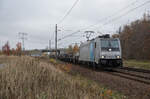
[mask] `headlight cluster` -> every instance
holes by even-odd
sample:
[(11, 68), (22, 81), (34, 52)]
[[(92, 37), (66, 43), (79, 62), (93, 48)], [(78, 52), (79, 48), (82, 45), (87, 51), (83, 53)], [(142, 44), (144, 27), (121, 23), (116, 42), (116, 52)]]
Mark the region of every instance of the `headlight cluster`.
[(122, 57), (118, 56), (116, 57), (119, 59)]
[(105, 55), (107, 56), (102, 55), (101, 58), (102, 59), (106, 58), (111, 59), (116, 59), (114, 58), (120, 59), (122, 57), (118, 55), (116, 56), (109, 56)]
[(101, 56), (102, 59), (106, 58), (104, 57), (106, 56)]

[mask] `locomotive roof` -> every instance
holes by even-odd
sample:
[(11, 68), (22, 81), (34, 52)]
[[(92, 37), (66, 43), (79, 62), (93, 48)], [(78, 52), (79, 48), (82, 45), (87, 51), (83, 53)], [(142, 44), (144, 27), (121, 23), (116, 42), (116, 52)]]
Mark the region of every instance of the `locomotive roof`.
[(81, 44), (80, 46), (83, 46), (92, 42), (93, 41), (97, 40), (97, 39), (101, 40), (100, 39), (113, 40), (119, 40), (119, 38), (101, 38), (97, 37), (97, 38), (87, 41)]
[(99, 38), (101, 39), (112, 40), (116, 40), (114, 39), (118, 40), (120, 38)]

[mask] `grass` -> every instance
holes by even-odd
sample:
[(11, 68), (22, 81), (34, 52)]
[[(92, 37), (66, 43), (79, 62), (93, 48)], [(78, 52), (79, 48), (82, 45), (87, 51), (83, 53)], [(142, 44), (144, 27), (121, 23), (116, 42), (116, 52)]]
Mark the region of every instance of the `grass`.
[(150, 61), (145, 61), (131, 60), (124, 60), (124, 66), (126, 66), (138, 68), (146, 69), (150, 69)]
[[(43, 62), (38, 59), (36, 59), (29, 57), (16, 57), (12, 56), (10, 57), (2, 56), (1, 58), (0, 56), (1, 63), (5, 64), (5, 66), (4, 67), (0, 69), (0, 99), (122, 99), (124, 96), (118, 93), (108, 89), (102, 87), (98, 84), (93, 81), (84, 78), (79, 75), (75, 76), (72, 76), (50, 64)], [(55, 60), (50, 60), (53, 61), (55, 64)], [(69, 69), (64, 69), (67, 70)]]
[(12, 57), (11, 56), (8, 58), (6, 57), (8, 56), (0, 55), (0, 64), (3, 64), (8, 62)]
[[(73, 73), (72, 75), (71, 71), (72, 67), (72, 64), (66, 63), (63, 62), (58, 60), (52, 59), (50, 59), (50, 63), (54, 64), (56, 68), (57, 68), (65, 72), (65, 73), (69, 74), (71, 73), (71, 77), (76, 80), (79, 80), (80, 81), (80, 85), (84, 87), (84, 89), (89, 90), (87, 89), (89, 86), (95, 88), (93, 89), (98, 89), (98, 91), (102, 91), (101, 92), (100, 96), (103, 96), (98, 98), (99, 99), (103, 98), (101, 99), (123, 99), (127, 98), (127, 97), (120, 93), (116, 91), (112, 90), (111, 90), (108, 88), (106, 88), (102, 86), (96, 82), (85, 77), (80, 75), (79, 73)], [(92, 98), (87, 98), (90, 99)]]

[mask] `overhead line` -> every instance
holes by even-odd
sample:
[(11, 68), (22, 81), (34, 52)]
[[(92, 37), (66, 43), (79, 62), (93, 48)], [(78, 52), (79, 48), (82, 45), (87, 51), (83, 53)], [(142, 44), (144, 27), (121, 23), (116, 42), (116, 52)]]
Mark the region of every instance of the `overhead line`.
[(74, 32), (61, 38), (62, 39), (58, 39), (58, 41), (59, 41), (66, 38), (71, 36), (76, 33), (77, 33), (81, 31), (78, 31)]
[[(110, 21), (109, 22), (109, 23), (108, 22), (103, 25), (105, 25), (109, 24), (111, 21), (113, 22), (113, 21), (117, 20), (122, 17), (135, 10), (145, 5), (146, 4), (150, 3), (150, 0), (147, 1), (140, 5), (134, 8), (133, 8), (125, 13), (124, 13), (121, 15), (115, 18)], [(84, 28), (80, 30), (84, 30), (94, 26), (98, 24), (99, 24), (100, 21), (104, 21), (104, 19), (101, 20), (97, 23), (93, 25), (91, 25), (85, 28)], [(61, 39), (61, 40), (71, 36), (75, 34), (76, 33), (78, 33), (78, 31), (72, 33), (68, 35), (67, 35), (62, 38)], [(132, 4), (133, 4), (133, 3), (132, 2)], [(124, 8), (123, 7), (123, 9), (124, 9)]]
[(121, 15), (109, 21), (104, 24), (105, 25), (109, 24), (109, 23), (117, 20), (123, 17), (124, 16), (125, 16), (130, 13), (141, 7), (142, 7), (147, 4), (150, 3), (150, 0), (147, 1), (140, 5), (131, 9), (125, 13), (124, 13)]
[[(120, 12), (125, 9), (126, 9), (130, 6), (136, 3), (137, 2), (139, 2), (137, 0), (128, 5), (123, 8), (115, 13), (107, 17), (103, 18), (100, 20), (95, 24), (93, 24), (79, 30), (84, 30), (94, 26), (98, 24), (103, 21), (104, 21), (110, 17), (115, 16), (117, 14), (119, 13), (117, 12)], [(78, 33), (79, 29), (78, 31), (72, 33), (61, 38), (61, 40), (65, 38), (69, 37), (76, 33)]]
[(136, 0), (134, 1), (128, 5), (117, 11), (111, 15), (100, 20), (96, 23), (87, 27), (86, 28), (86, 29), (92, 27), (96, 26), (97, 25), (101, 22), (106, 20), (111, 17), (115, 16), (119, 13), (127, 9), (131, 6), (140, 1), (141, 0)]
[(80, 0), (76, 0), (72, 6), (68, 11), (58, 23), (58, 24), (62, 23), (65, 19), (71, 12), (78, 2)]

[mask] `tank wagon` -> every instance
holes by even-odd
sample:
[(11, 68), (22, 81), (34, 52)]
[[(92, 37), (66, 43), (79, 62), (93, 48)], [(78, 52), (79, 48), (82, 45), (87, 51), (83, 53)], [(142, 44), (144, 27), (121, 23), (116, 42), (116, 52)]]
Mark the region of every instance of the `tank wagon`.
[[(78, 53), (74, 55), (68, 55), (68, 57), (63, 58), (61, 57), (62, 60), (64, 60), (76, 63), (90, 64), (94, 67), (105, 67), (103, 68), (112, 67), (122, 67), (122, 58), (120, 40), (117, 38), (110, 38), (110, 36), (108, 35), (102, 35), (104, 36), (99, 36), (94, 39), (93, 39), (81, 44), (79, 49), (79, 53)], [(67, 55), (65, 54), (64, 54), (65, 56)], [(62, 54), (61, 56), (63, 56)]]

